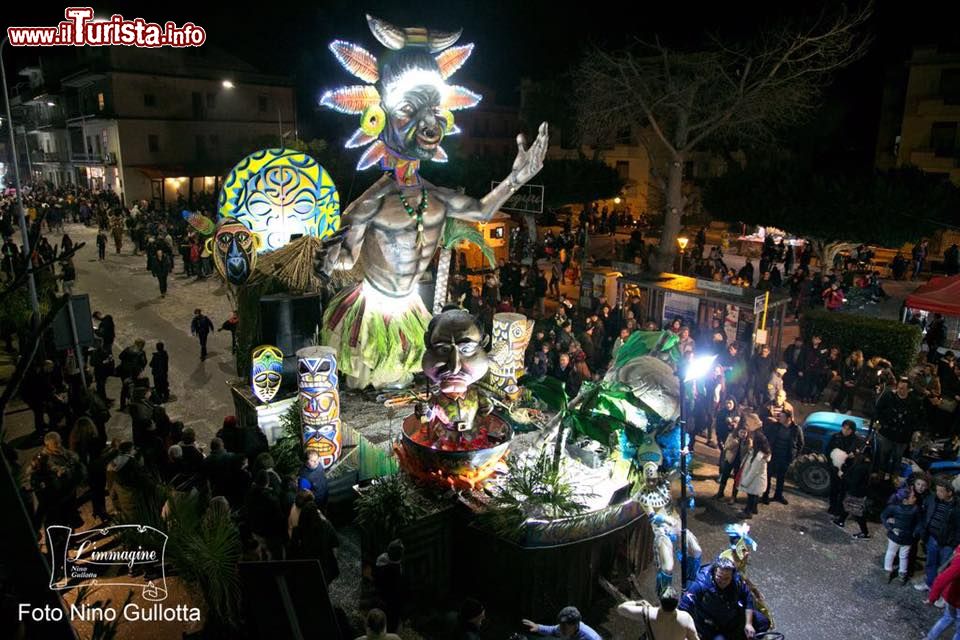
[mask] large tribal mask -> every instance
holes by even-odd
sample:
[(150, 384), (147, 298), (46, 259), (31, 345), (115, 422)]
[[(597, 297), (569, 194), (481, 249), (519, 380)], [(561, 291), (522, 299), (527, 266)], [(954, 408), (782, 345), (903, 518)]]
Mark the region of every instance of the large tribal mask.
[(332, 42), (329, 48), (347, 71), (368, 84), (344, 87), (326, 92), (320, 100), (321, 104), (344, 113), (360, 115), (360, 127), (346, 143), (347, 148), (369, 146), (360, 158), (357, 169), (365, 169), (379, 162), (382, 168), (394, 170), (398, 182), (416, 184), (418, 163), (423, 160), (445, 162), (448, 157), (440, 145), (444, 136), (458, 133), (452, 111), (474, 107), (482, 97), (462, 86), (448, 84), (447, 79), (462, 66), (472, 52), (473, 44), (452, 47), (462, 32), (445, 33), (419, 28), (400, 28), (367, 15), (368, 26), (375, 37), (389, 51), (379, 58), (357, 45), (339, 40)]
[(252, 353), (251, 385), (254, 394), (262, 403), (269, 403), (276, 395), (282, 383), (283, 355), (280, 349), (271, 345), (262, 345), (255, 348)]
[(218, 225), (213, 238), (207, 241), (207, 248), (212, 254), (217, 270), (225, 280), (234, 285), (242, 285), (249, 277), (255, 268), (260, 241), (259, 236), (236, 218), (224, 218)]

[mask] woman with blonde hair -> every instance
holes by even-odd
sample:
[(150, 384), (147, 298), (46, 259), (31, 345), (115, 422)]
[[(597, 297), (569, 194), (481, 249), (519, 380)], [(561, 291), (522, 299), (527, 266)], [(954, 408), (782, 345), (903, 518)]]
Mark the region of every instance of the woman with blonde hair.
[(853, 399), (855, 390), (864, 365), (864, 357), (862, 351), (858, 349), (851, 352), (841, 365), (839, 373), (840, 377), (840, 382), (838, 390), (831, 405), (834, 412), (844, 412), (850, 409)]

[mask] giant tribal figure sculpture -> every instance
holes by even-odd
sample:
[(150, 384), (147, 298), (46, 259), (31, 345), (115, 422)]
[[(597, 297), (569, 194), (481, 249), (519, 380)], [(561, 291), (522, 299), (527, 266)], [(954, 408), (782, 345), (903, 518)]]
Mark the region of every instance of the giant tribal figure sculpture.
[(343, 216), (344, 233), (319, 256), (324, 272), (359, 268), (363, 282), (338, 293), (324, 313), (323, 343), (336, 348), (350, 387), (406, 386), (419, 368), (424, 349), (423, 338), (430, 316), (417, 291), (417, 284), (435, 255), (447, 217), (476, 221), (489, 220), (511, 194), (541, 169), (548, 142), (546, 122), (540, 126), (538, 136), (528, 149), (523, 136), (518, 136), (518, 153), (509, 176), (479, 201), (456, 190), (434, 186), (419, 175), (420, 161), (444, 162), (448, 158), (440, 145), (444, 137), (458, 132), (452, 111), (474, 107), (481, 97), (463, 87), (446, 82), (471, 54), (473, 45), (453, 46), (461, 33), (438, 33), (421, 28), (399, 28), (367, 15), (368, 25), (376, 39), (390, 51), (379, 59), (351, 42), (335, 41), (329, 46), (338, 60), (348, 71), (368, 84), (341, 88), (324, 93), (320, 103), (344, 113), (361, 115), (360, 127), (347, 143), (348, 149), (369, 145), (359, 160), (358, 170), (378, 164), (387, 173), (348, 207)]

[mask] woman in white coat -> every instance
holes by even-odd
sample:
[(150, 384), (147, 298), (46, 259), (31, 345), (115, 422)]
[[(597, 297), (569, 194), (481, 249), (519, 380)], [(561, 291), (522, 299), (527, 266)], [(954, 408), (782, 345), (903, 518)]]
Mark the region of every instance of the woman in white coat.
[(772, 456), (769, 442), (761, 431), (754, 431), (750, 433), (751, 445), (751, 450), (746, 456), (742, 463), (739, 489), (744, 491), (747, 495), (747, 502), (742, 514), (742, 518), (749, 519), (758, 512), (757, 506), (759, 497), (765, 490), (767, 483), (767, 466)]

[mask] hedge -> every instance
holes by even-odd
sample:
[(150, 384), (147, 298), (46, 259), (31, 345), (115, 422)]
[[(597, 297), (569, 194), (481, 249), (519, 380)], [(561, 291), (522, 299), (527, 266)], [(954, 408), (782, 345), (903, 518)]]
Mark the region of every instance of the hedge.
[(821, 336), (825, 347), (838, 346), (845, 356), (855, 349), (861, 349), (865, 357), (880, 356), (890, 360), (897, 375), (905, 375), (915, 363), (921, 342), (921, 330), (919, 326), (907, 324), (896, 321), (828, 311), (821, 309), (814, 309), (802, 315), (801, 330), (803, 337), (808, 340), (814, 334)]

